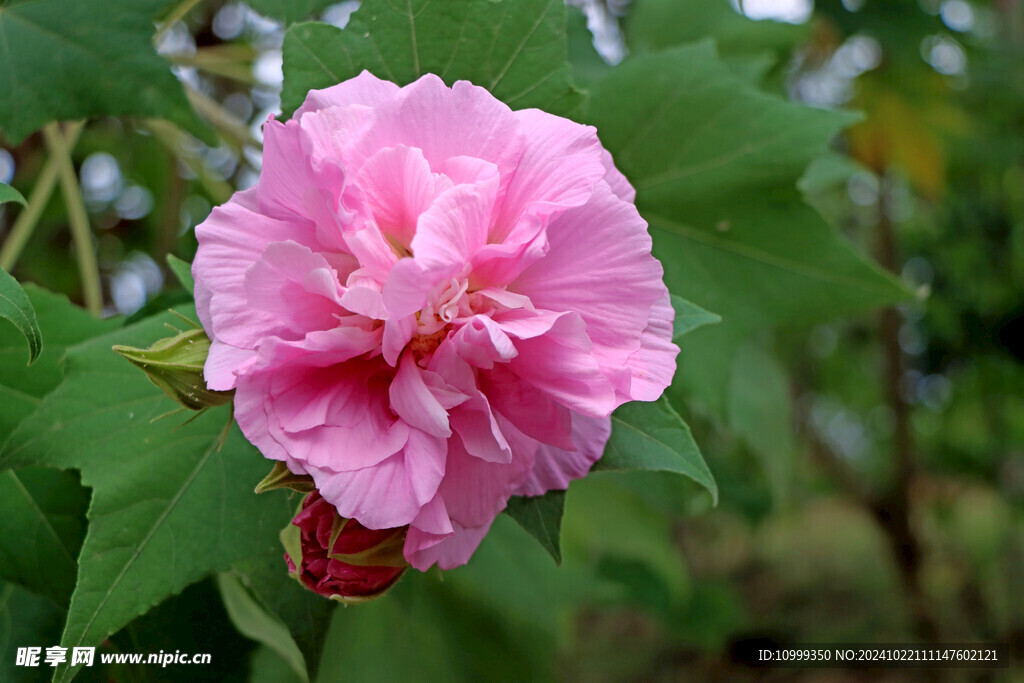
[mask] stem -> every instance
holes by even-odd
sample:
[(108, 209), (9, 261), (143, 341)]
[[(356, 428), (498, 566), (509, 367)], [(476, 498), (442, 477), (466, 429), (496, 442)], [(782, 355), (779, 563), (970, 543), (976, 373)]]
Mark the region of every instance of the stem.
[(195, 110), (212, 123), (217, 130), (230, 142), (234, 142), (236, 148), (240, 150), (247, 145), (259, 146), (259, 142), (254, 137), (248, 126), (241, 119), (214, 100), (186, 84), (185, 88), (187, 97)]
[[(58, 162), (51, 156), (47, 160), (37, 179), (34, 187), (29, 197), (27, 207), (20, 213), (0, 251), (0, 267), (9, 272), (13, 269), (24, 247), (30, 238), (50, 198), (58, 177)], [(73, 122), (66, 127), (66, 140), (69, 151), (73, 148), (84, 126), (83, 122)]]
[[(914, 478), (913, 445), (910, 421), (910, 407), (904, 398), (901, 386), (904, 373), (904, 358), (898, 340), (901, 317), (895, 306), (882, 309), (879, 322), (879, 333), (883, 348), (885, 361), (883, 380), (887, 402), (894, 417), (893, 452), (895, 471), (893, 481), (888, 491), (873, 502), (870, 509), (886, 533), (896, 559), (904, 586), (909, 596), (912, 615), (918, 636), (927, 642), (937, 642), (939, 638), (939, 626), (928, 605), (926, 596), (920, 582), (922, 547), (911, 525), (911, 486)], [(881, 265), (891, 272), (897, 272), (897, 249), (895, 231), (888, 213), (887, 181), (883, 175), (879, 194), (876, 257)]]
[(102, 294), (100, 277), (88, 217), (70, 154), (70, 147), (56, 122), (47, 125), (43, 130), (44, 138), (52, 159), (56, 160), (77, 259), (86, 307), (94, 315), (99, 316), (102, 312)]
[(160, 39), (174, 24), (183, 19), (194, 6), (198, 4), (200, 0), (184, 0), (174, 8), (164, 19), (158, 27), (152, 42), (157, 43)]

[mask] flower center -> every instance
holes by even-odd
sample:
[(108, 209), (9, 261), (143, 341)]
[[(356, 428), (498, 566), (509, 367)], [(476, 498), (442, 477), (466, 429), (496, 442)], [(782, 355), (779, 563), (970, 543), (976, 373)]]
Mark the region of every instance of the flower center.
[(452, 325), (448, 324), (430, 334), (417, 334), (409, 341), (408, 347), (418, 359), (432, 354), (446, 337)]

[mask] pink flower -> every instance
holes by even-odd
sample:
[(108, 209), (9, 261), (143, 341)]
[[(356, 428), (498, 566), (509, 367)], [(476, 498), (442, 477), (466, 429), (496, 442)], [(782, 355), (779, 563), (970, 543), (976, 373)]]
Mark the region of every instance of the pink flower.
[(422, 571), (436, 563), (445, 569), (465, 563), (511, 495), (538, 495), (583, 476), (600, 456), (610, 433), (609, 413), (627, 400), (656, 400), (671, 381), (678, 349), (671, 341), (673, 312), (645, 223), (633, 205), (634, 191), (601, 146), (594, 129), (536, 110), (512, 111), (481, 88), (460, 81), (450, 88), (432, 74), (402, 88), (365, 73), (337, 86), (312, 92), (290, 122), (267, 121), (262, 172), (256, 187), (237, 194), (195, 230), (200, 244), (193, 268), (198, 315), (213, 343), (203, 372), (211, 390), (235, 390), (235, 416), (244, 433), (269, 458), (283, 461), (296, 474), (310, 474), (325, 499), (370, 530), (409, 526), (403, 554)]
[(390, 548), (397, 542), (397, 549), (401, 548), (404, 529), (368, 530), (355, 520), (345, 520), (337, 515), (335, 509), (315, 491), (306, 496), (292, 524), (298, 531), (297, 543), (288, 543), (285, 556), (290, 573), (309, 589), (323, 596), (346, 602), (365, 601), (379, 596), (396, 582), (408, 565), (401, 561), (395, 566), (375, 566), (373, 562), (387, 562)]

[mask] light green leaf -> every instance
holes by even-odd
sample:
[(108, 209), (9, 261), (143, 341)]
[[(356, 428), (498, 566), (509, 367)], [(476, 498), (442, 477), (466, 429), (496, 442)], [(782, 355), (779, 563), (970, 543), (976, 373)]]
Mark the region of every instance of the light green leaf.
[(671, 295), (671, 302), (675, 312), (673, 327), (673, 340), (674, 340), (699, 327), (709, 324), (715, 324), (721, 322), (721, 317), (702, 308), (676, 295)]
[(311, 23), (293, 25), (286, 34), (283, 46), (284, 76), (282, 107), (289, 114), (301, 104), (310, 89), (324, 88), (356, 76), (365, 68), (379, 77), (404, 85), (427, 73), (435, 73), (450, 84), (457, 80), (468, 80), (487, 89), (514, 109), (535, 107), (562, 114), (574, 112), (582, 102), (582, 95), (571, 86), (571, 68), (566, 61), (566, 10), (562, 0), (467, 0), (459, 2), (365, 0), (343, 31), (327, 24)]
[[(246, 589), (235, 575), (225, 572), (217, 575), (217, 585), (226, 609), (233, 624), (240, 633), (272, 649), (287, 662), (291, 670), (303, 681), (309, 681), (304, 657), (284, 624), (276, 617), (267, 612)], [(283, 571), (283, 566), (278, 568)]]
[(0, 268), (0, 317), (8, 320), (14, 324), (24, 337), (29, 346), (29, 358), (28, 365), (32, 364), (38, 357), (42, 349), (42, 335), (39, 327), (36, 313), (27, 295), (16, 279), (4, 270)]
[[(284, 551), (279, 541), (274, 553), (263, 554), (235, 563), (233, 572), (261, 606), (287, 626), (292, 640), (304, 657), (306, 669), (311, 677), (318, 669), (331, 614), (338, 604), (303, 588), (299, 583), (289, 576), (283, 555)], [(301, 495), (289, 493), (293, 514), (301, 499)]]
[(844, 186), (852, 176), (858, 173), (871, 173), (868, 169), (851, 158), (834, 152), (827, 152), (817, 158), (808, 166), (798, 182), (798, 189), (806, 195), (822, 192), (837, 186)]
[(4, 533), (0, 537), (0, 578), (19, 584), (50, 599), (59, 606), (66, 606), (75, 585), (77, 570), (76, 558), (85, 533), (85, 516), (89, 495), (81, 486), (75, 473), (41, 468), (30, 468), (21, 470), (0, 472), (0, 519), (4, 519)]
[(182, 286), (192, 295), (194, 292), (194, 281), (191, 271), (191, 263), (185, 261), (171, 254), (167, 254), (167, 262), (169, 267)]
[[(114, 343), (149, 344), (167, 333), (165, 325), (179, 319), (167, 313), (86, 342), (68, 352), (67, 378), (13, 433), (0, 454), (0, 468), (34, 466), (80, 469), (83, 484), (93, 489), (88, 532), (79, 557), (79, 574), (62, 640), (63, 647), (94, 646), (156, 604), (213, 571), (223, 571), (248, 558), (281, 553), (277, 533), (291, 519), (292, 507), (286, 497), (270, 493), (257, 497), (251, 492), (266, 470), (265, 461), (234, 427), (223, 440), (229, 416), (227, 407), (209, 410), (184, 426), (180, 415), (152, 421), (176, 405), (132, 366), (109, 350)], [(69, 681), (74, 670), (60, 666), (54, 680)]]
[(636, 402), (626, 403), (612, 414), (612, 433), (603, 456), (594, 466), (592, 471), (611, 470), (651, 470), (672, 472), (686, 476), (704, 487), (717, 503), (717, 486), (693, 438), (689, 428), (679, 415), (673, 410), (665, 398), (652, 403)]
[(27, 205), (27, 203), (23, 196), (15, 189), (9, 185), (0, 182), (0, 204), (10, 202), (17, 202), (23, 205)]
[(171, 72), (170, 65), (157, 54), (153, 46), (154, 18), (169, 4), (168, 0), (9, 0), (0, 6), (0, 80), (0, 127), (15, 144), (50, 121), (98, 117), (103, 115), (167, 118), (212, 145), (216, 141), (211, 130), (201, 122), (189, 104), (180, 82)]
[(66, 297), (50, 293), (29, 284), (24, 288), (28, 299), (36, 313), (41, 333), (46, 338), (46, 344), (36, 362), (29, 368), (23, 364), (24, 344), (21, 333), (8, 325), (0, 325), (0, 404), (4, 405), (0, 413), (0, 434), (5, 438), (13, 432), (18, 423), (37, 408), (44, 397), (61, 382), (63, 375), (61, 364), (67, 347), (120, 326), (121, 321), (117, 319), (98, 320), (84, 310), (70, 303)]
[(541, 544), (543, 548), (549, 552), (557, 564), (561, 564), (560, 530), (565, 501), (565, 491), (553, 490), (541, 496), (517, 496), (510, 499), (504, 512), (513, 519)]

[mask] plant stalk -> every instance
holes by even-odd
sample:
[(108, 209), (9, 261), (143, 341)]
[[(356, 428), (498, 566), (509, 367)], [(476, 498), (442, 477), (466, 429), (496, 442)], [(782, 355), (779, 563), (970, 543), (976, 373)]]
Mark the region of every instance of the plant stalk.
[(100, 276), (95, 252), (92, 240), (92, 233), (77, 177), (70, 154), (70, 149), (58, 123), (54, 122), (47, 125), (43, 130), (44, 139), (52, 159), (56, 161), (60, 181), (74, 244), (86, 308), (94, 315), (101, 316), (103, 302)]
[[(58, 177), (58, 162), (50, 155), (39, 175), (28, 199), (27, 206), (18, 216), (0, 252), (0, 266), (9, 273), (13, 269), (21, 253), (31, 236), (51, 196)], [(75, 145), (84, 126), (83, 122), (75, 122), (67, 125), (64, 133), (69, 152)]]

